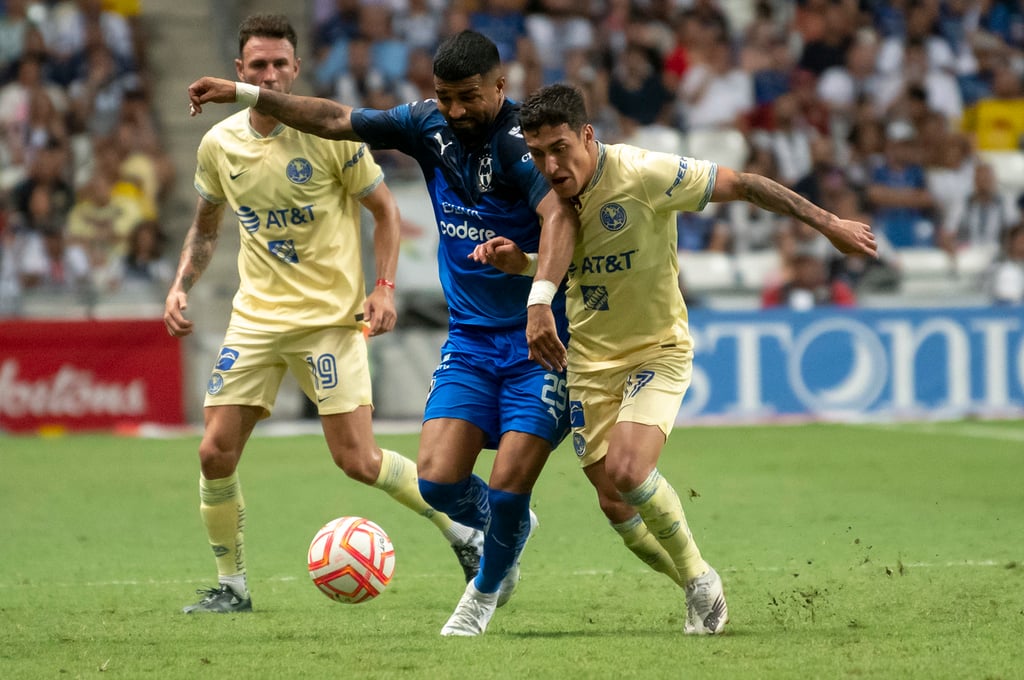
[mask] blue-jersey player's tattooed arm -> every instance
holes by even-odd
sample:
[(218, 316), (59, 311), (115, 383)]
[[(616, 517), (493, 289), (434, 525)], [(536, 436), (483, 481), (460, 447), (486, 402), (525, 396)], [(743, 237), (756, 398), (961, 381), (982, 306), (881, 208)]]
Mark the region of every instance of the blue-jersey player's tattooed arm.
[[(286, 94), (260, 87), (258, 100), (254, 108), (258, 111), (271, 116), (290, 127), (323, 138), (362, 141), (352, 128), (351, 117), (352, 107), (327, 99)], [(203, 103), (230, 103), (236, 101), (236, 82), (217, 78), (203, 77), (190, 85), (188, 89), (193, 115), (201, 113)]]

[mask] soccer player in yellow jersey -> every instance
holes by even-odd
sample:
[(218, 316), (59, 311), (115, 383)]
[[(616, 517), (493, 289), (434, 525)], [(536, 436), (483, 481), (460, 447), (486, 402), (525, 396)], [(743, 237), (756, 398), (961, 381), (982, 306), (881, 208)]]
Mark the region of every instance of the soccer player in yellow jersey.
[[(225, 207), (237, 217), (241, 240), (238, 262), (240, 282), (225, 338), (207, 387), (204, 435), (200, 445), (200, 507), (218, 568), (219, 586), (199, 592), (205, 596), (184, 612), (238, 612), (251, 610), (243, 547), (245, 508), (236, 470), (245, 445), (259, 419), (269, 417), (284, 371), (291, 371), (308, 397), (317, 403), (325, 438), (335, 463), (352, 479), (382, 489), (402, 504), (433, 521), (453, 546), (468, 580), (477, 573), (483, 535), (432, 509), (419, 494), (415, 463), (395, 452), (381, 449), (375, 444), (371, 422), (372, 400), (363, 324), (372, 336), (392, 330), (396, 320), (393, 288), (399, 248), (399, 210), (370, 151), (360, 142), (323, 140), (287, 127), (269, 115), (247, 108), (216, 124), (200, 142), (195, 183), (199, 196), (195, 217), (185, 241), (176, 276), (166, 300), (164, 320), (170, 334), (181, 337), (193, 332), (193, 322), (185, 317), (188, 293), (211, 260)], [(245, 84), (288, 93), (299, 72), (295, 31), (283, 15), (255, 15), (243, 21), (239, 33), (238, 78)], [(360, 203), (373, 214), (376, 287), (366, 296), (360, 254)]]
[[(554, 84), (525, 99), (519, 121), (532, 159), (560, 197), (571, 200), (580, 216), (580, 230), (544, 224), (536, 273), (528, 305), (527, 339), (533, 360), (552, 368), (567, 366), (573, 444), (585, 473), (596, 489), (602, 509), (629, 548), (648, 565), (672, 578), (685, 592), (687, 615), (683, 631), (688, 634), (718, 634), (729, 617), (721, 579), (703, 558), (688, 527), (678, 495), (657, 470), (657, 462), (690, 381), (693, 349), (685, 304), (678, 286), (676, 212), (701, 210), (711, 201), (746, 200), (771, 211), (796, 217), (821, 231), (842, 251), (875, 255), (875, 242), (868, 225), (835, 217), (766, 177), (737, 172), (714, 163), (622, 145), (605, 145), (596, 140), (578, 89)], [(523, 271), (528, 257), (508, 239), (493, 239), (477, 248), (473, 256), (509, 272)], [(567, 308), (571, 339), (567, 353), (557, 336), (549, 303), (556, 286), (568, 273)]]

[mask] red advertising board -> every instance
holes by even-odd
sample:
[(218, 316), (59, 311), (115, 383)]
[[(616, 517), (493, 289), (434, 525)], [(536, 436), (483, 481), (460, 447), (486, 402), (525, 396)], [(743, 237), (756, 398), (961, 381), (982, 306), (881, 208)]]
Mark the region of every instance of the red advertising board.
[(37, 321), (9, 320), (0, 322), (0, 431), (27, 432), (49, 427), (62, 427), (75, 430), (105, 429), (144, 423), (179, 424), (183, 422), (181, 349), (179, 341), (169, 336), (161, 320)]

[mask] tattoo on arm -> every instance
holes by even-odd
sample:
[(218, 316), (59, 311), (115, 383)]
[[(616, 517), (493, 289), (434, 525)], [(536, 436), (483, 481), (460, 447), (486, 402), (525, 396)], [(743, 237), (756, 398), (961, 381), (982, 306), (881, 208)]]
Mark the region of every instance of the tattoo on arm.
[(300, 131), (329, 139), (358, 139), (351, 126), (351, 107), (329, 100), (311, 97), (285, 95), (274, 91), (262, 90), (256, 109), (267, 114), (283, 123)]
[(741, 197), (745, 200), (773, 212), (794, 217), (812, 226), (820, 226), (826, 223), (830, 215), (826, 211), (784, 186), (766, 177), (750, 173), (738, 174)]
[(182, 285), (185, 291), (189, 292), (211, 261), (216, 245), (218, 236), (217, 232), (204, 232), (196, 228), (190, 236), (187, 246), (190, 270), (182, 276)]

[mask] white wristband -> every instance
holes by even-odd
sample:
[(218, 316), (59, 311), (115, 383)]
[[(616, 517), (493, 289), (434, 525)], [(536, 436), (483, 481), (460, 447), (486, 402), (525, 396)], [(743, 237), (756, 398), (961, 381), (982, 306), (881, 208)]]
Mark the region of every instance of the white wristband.
[(557, 290), (557, 286), (552, 282), (542, 279), (535, 279), (533, 283), (528, 297), (527, 306), (538, 305), (550, 305)]
[(538, 255), (535, 253), (525, 253), (528, 260), (527, 266), (521, 271), (518, 273), (522, 276), (532, 277), (536, 274), (538, 265)]
[(235, 82), (235, 90), (236, 102), (241, 103), (248, 107), (255, 107), (258, 101), (260, 89), (258, 86), (242, 82)]

